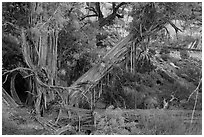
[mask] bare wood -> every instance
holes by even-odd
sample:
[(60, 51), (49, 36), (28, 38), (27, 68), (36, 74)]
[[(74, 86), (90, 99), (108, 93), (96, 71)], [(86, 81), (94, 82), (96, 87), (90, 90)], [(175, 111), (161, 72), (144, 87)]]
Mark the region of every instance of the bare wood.
[(2, 97), (4, 98), (2, 98), (5, 103), (10, 106), (14, 108), (16, 108), (18, 106), (11, 96), (7, 93), (3, 87), (2, 88)]
[[(94, 82), (92, 83), (96, 82), (97, 78), (101, 76), (92, 75), (95, 73), (93, 72), (100, 72), (100, 70), (101, 64), (98, 64), (96, 65), (88, 71), (75, 82), (71, 85), (71, 87), (75, 86), (79, 83), (87, 81)], [(105, 61), (103, 62), (107, 62), (108, 60), (112, 60), (116, 59), (115, 56), (115, 55), (121, 51), (119, 50), (123, 48), (121, 47), (125, 47), (127, 43), (132, 37), (132, 35), (129, 35), (125, 38), (110, 50), (102, 59), (103, 60)], [(103, 70), (110, 68), (113, 65), (106, 65), (104, 69)]]
[[(91, 84), (87, 85), (84, 90), (84, 92), (76, 91), (71, 91), (70, 94), (69, 99), (70, 97), (70, 103), (72, 104), (76, 98), (77, 98), (79, 94), (84, 94), (84, 96), (87, 92), (93, 85), (98, 83), (100, 79), (108, 73), (112, 68), (113, 64), (117, 64), (124, 55), (125, 54), (126, 54), (127, 49), (126, 47), (128, 42), (132, 39), (133, 35), (131, 34), (130, 34), (126, 37), (112, 48), (107, 54), (103, 57), (101, 62), (93, 67), (83, 75), (75, 82), (69, 87), (75, 87), (79, 84), (83, 82), (88, 82), (93, 84)], [(100, 64), (104, 64), (102, 65)], [(105, 67), (104, 65), (105, 64)]]

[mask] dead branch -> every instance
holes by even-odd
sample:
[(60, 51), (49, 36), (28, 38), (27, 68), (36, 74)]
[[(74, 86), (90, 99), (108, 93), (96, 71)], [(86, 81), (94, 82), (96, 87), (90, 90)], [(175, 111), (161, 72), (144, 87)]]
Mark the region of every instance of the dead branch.
[(95, 7), (88, 7), (84, 8), (87, 9), (94, 12), (94, 13), (98, 15), (98, 14), (94, 8)]
[(45, 22), (41, 25), (41, 28), (43, 28), (45, 24), (49, 23), (54, 16), (57, 12), (60, 7), (59, 5), (56, 10), (54, 12), (52, 16)]
[(24, 70), (28, 70), (34, 72), (33, 70), (29, 68), (18, 67), (16, 68), (11, 70), (7, 70), (3, 71), (6, 72), (1, 75), (4, 75), (8, 73), (11, 73), (15, 71)]
[(41, 118), (38, 114), (36, 117), (35, 115), (35, 119), (47, 130), (52, 134), (56, 132), (57, 130), (54, 126), (54, 125), (50, 123), (50, 122), (46, 120), (42, 117)]
[(196, 96), (193, 110), (191, 118), (191, 123), (190, 121), (191, 125), (193, 123), (194, 115), (196, 108), (198, 97), (198, 90), (196, 90)]
[(59, 129), (54, 132), (54, 135), (59, 135), (68, 130), (72, 132), (76, 133), (76, 132), (72, 126), (68, 124), (68, 125), (65, 126)]
[(101, 10), (100, 7), (100, 2), (96, 2), (95, 4), (95, 8), (97, 12), (99, 20), (103, 19), (103, 15)]
[(6, 91), (2, 86), (2, 98), (3, 96), (2, 100), (8, 105), (14, 108), (16, 108), (18, 105), (13, 99)]
[(115, 9), (116, 10), (117, 10), (123, 5), (127, 4), (127, 2), (122, 2), (116, 6)]
[(6, 80), (7, 82), (8, 76), (7, 74), (6, 77), (4, 81), (3, 80), (3, 84), (5, 84)]
[(201, 78), (198, 85), (194, 91), (192, 92), (188, 98), (187, 102), (189, 102), (189, 101), (191, 97), (194, 93), (198, 92), (199, 89), (202, 82), (202, 78)]
[(99, 15), (97, 14), (93, 14), (91, 15), (87, 15), (81, 18), (80, 21), (84, 20), (85, 18), (92, 17), (97, 17)]

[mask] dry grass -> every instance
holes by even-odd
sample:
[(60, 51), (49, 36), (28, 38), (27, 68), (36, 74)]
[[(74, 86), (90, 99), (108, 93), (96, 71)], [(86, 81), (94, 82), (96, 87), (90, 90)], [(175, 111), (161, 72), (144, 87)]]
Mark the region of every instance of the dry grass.
[[(151, 116), (146, 115), (142, 116), (140, 123), (144, 127), (140, 130), (143, 132), (141, 132), (142, 134), (155, 135), (194, 135), (198, 135), (202, 134), (202, 125), (201, 121), (194, 121), (193, 125), (192, 123), (191, 125), (190, 120), (186, 120), (186, 119), (190, 119), (190, 117), (188, 118), (184, 115), (180, 116), (176, 116), (170, 113), (170, 112), (161, 111), (158, 113), (151, 113)], [(134, 133), (135, 132), (131, 133), (134, 134)]]
[[(104, 127), (99, 129), (95, 132), (98, 134), (117, 134), (144, 135), (201, 135), (202, 133), (202, 124), (199, 116), (197, 115), (198, 120), (195, 120), (191, 125), (190, 120), (191, 116), (189, 115), (190, 111), (186, 113), (186, 112), (179, 111), (157, 110), (135, 110), (134, 112), (132, 111), (131, 110), (131, 115), (128, 115), (124, 116), (123, 114), (115, 113), (117, 116), (117, 118), (112, 116), (111, 118), (109, 114), (105, 114), (105, 116), (99, 120), (100, 126)], [(120, 120), (122, 124), (116, 124), (112, 121), (117, 121), (116, 119)], [(108, 123), (107, 123), (106, 119), (108, 115), (109, 117)], [(128, 113), (130, 114), (129, 112), (125, 112), (123, 113)], [(114, 133), (110, 132), (114, 130)], [(136, 117), (133, 116), (135, 115)], [(103, 121), (105, 120), (106, 122)]]

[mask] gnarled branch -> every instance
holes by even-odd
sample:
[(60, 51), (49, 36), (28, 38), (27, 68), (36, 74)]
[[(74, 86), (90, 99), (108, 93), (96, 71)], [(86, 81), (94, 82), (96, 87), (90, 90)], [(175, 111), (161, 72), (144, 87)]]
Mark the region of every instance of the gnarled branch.
[(85, 18), (92, 17), (97, 17), (99, 15), (97, 14), (93, 14), (91, 15), (87, 15), (81, 18), (80, 21), (84, 20)]

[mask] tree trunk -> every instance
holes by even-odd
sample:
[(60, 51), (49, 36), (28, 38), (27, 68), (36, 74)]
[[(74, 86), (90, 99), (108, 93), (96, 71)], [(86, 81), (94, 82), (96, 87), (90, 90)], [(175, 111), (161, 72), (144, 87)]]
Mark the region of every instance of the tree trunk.
[[(101, 62), (93, 67), (83, 75), (75, 82), (70, 86), (72, 87), (76, 87), (78, 84), (87, 82), (92, 84), (87, 84), (85, 88), (84, 86), (84, 90), (83, 88), (84, 93), (94, 85), (98, 83), (100, 79), (110, 71), (113, 65), (113, 64), (117, 64), (120, 63), (120, 62), (126, 53), (128, 48), (126, 47), (128, 42), (132, 39), (133, 35), (131, 34), (130, 34), (126, 37), (120, 42), (116, 45), (103, 57)], [(70, 92), (70, 102), (72, 105), (74, 101), (75, 103), (75, 100), (81, 92), (75, 90)]]

